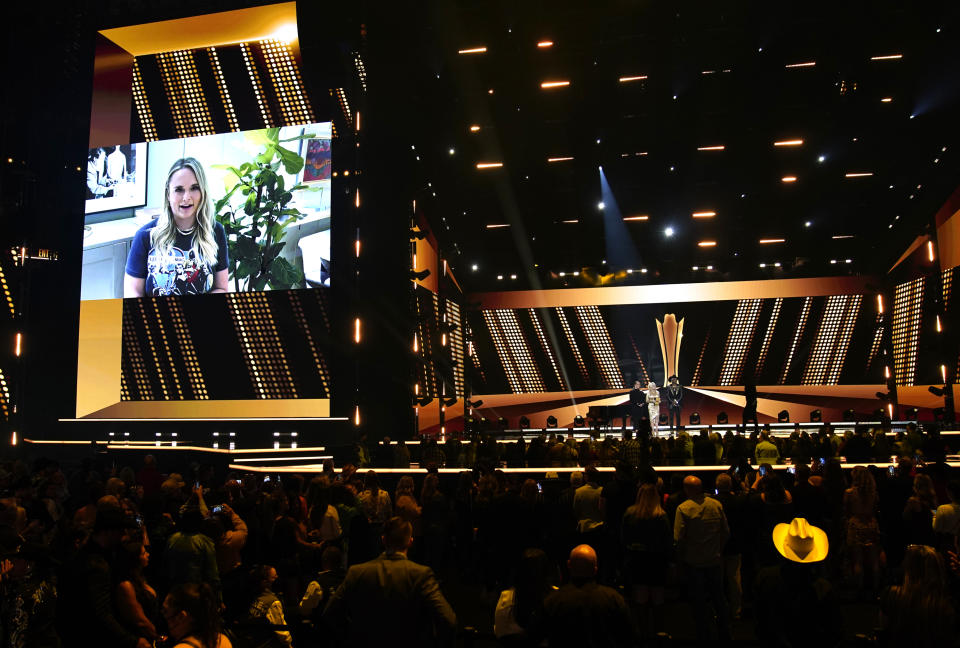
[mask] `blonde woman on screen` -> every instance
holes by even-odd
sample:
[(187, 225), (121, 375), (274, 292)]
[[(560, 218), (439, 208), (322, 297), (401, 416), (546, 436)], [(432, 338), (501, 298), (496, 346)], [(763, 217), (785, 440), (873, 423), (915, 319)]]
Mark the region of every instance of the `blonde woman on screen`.
[(194, 158), (181, 158), (171, 166), (166, 179), (162, 212), (157, 219), (143, 226), (134, 236), (127, 260), (124, 279), (124, 297), (160, 296), (228, 292), (228, 268), (227, 243), (224, 229), (215, 219), (204, 170), (201, 164)]

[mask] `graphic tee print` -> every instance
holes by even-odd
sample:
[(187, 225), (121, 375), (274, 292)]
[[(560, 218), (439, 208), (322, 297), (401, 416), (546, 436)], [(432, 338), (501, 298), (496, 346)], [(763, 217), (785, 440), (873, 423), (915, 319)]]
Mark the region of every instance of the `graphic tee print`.
[(214, 236), (218, 246), (217, 258), (213, 264), (202, 258), (199, 247), (195, 245), (194, 236), (177, 233), (174, 245), (165, 253), (158, 248), (151, 246), (150, 235), (156, 221), (141, 228), (134, 237), (126, 267), (126, 274), (145, 280), (145, 295), (156, 296), (202, 294), (212, 289), (214, 273), (228, 267), (226, 235), (220, 223), (214, 224)]

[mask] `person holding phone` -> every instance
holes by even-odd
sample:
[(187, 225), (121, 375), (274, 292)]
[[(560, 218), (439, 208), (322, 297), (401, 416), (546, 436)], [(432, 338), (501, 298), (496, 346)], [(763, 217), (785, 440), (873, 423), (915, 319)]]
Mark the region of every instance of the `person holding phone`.
[(228, 292), (228, 251), (225, 230), (216, 220), (203, 166), (196, 159), (188, 157), (176, 160), (168, 172), (164, 189), (163, 206), (158, 218), (140, 228), (134, 236), (126, 264), (124, 280), (124, 297), (160, 296)]

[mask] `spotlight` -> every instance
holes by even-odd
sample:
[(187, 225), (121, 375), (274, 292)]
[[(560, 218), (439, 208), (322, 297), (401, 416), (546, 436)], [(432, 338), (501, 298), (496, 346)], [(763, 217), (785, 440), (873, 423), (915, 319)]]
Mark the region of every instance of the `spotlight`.
[(689, 417), (689, 425), (699, 425), (701, 421), (701, 417), (699, 412), (693, 412)]
[(426, 238), (427, 232), (422, 230), (416, 229), (410, 229), (410, 237), (417, 240), (422, 240)]
[(530, 419), (526, 416), (521, 416), (519, 419), (518, 424), (521, 430), (525, 429), (530, 427)]
[(724, 411), (721, 411), (717, 416), (717, 424), (728, 424), (729, 420), (728, 414)]
[(848, 409), (843, 412), (843, 422), (856, 422), (856, 412), (852, 409)]
[(932, 385), (928, 387), (928, 391), (934, 395), (938, 397), (943, 397), (946, 392), (946, 388), (939, 388)]
[(810, 422), (822, 422), (822, 412), (819, 408), (810, 412)]
[(556, 428), (558, 423), (557, 418), (553, 415), (548, 416), (548, 417), (546, 421), (548, 429), (549, 428)]
[(668, 237), (672, 237), (674, 233), (674, 229), (671, 227), (666, 227), (664, 230), (664, 235)]
[(430, 269), (425, 269), (418, 272), (416, 271), (410, 270), (409, 273), (410, 278), (414, 280), (421, 281), (425, 280), (431, 273)]
[(585, 420), (583, 416), (582, 415), (578, 415), (574, 417), (573, 422), (574, 427), (585, 427)]
[(604, 210), (605, 208), (605, 203), (601, 201), (597, 205), (597, 209), (600, 210)]
[(414, 397), (413, 401), (415, 406), (416, 405), (421, 407), (425, 407), (433, 401), (433, 398), (425, 395), (425, 396), (418, 398)]
[(778, 422), (783, 423), (788, 423), (790, 420), (789, 412), (786, 410), (781, 410), (778, 414)]
[(442, 400), (443, 404), (446, 407), (450, 407), (457, 403), (457, 397), (455, 396), (450, 397), (450, 398)]

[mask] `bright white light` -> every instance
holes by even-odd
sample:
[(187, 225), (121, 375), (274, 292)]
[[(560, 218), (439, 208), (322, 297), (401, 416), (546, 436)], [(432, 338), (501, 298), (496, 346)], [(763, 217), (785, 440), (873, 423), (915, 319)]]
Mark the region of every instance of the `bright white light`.
[(812, 225), (811, 221), (806, 221), (805, 223), (805, 227), (810, 227)]
[(296, 23), (288, 23), (283, 25), (270, 35), (270, 38), (285, 43), (290, 43), (296, 41), (298, 38), (298, 32)]
[(675, 230), (671, 227), (665, 227), (664, 232), (665, 236), (669, 237), (673, 236)]
[(605, 209), (605, 205), (602, 201), (597, 204), (597, 208), (600, 210), (604, 210)]
[(448, 151), (449, 155), (454, 155), (455, 153), (455, 149), (451, 148)]
[(822, 163), (826, 159), (824, 155), (820, 155), (818, 158), (818, 162)]
[(478, 264), (473, 264), (471, 267), (471, 268), (473, 271), (477, 271), (478, 269)]

